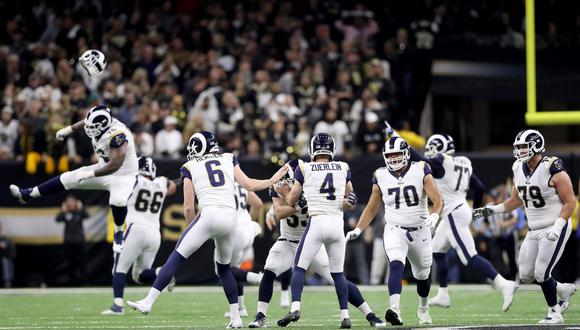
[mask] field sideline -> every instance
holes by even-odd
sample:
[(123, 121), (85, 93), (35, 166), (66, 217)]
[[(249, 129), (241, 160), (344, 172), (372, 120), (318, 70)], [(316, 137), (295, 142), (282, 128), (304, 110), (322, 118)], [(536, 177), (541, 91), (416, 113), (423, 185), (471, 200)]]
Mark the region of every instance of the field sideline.
[[(100, 312), (111, 304), (113, 291), (109, 288), (48, 288), (0, 289), (0, 329), (114, 329), (123, 328), (224, 329), (228, 319), (223, 317), (227, 304), (221, 288), (212, 286), (194, 287), (177, 287), (175, 291), (161, 296), (150, 315), (144, 316), (127, 308), (124, 316), (101, 316)], [(473, 328), (482, 326), (508, 328), (530, 329), (546, 312), (542, 294), (538, 286), (521, 286), (513, 305), (508, 313), (501, 312), (501, 296), (487, 285), (450, 285), (452, 305), (449, 309), (432, 308), (433, 328)], [(300, 322), (289, 325), (289, 329), (338, 328), (338, 309), (333, 287), (306, 287), (303, 297), (303, 312)], [(418, 327), (416, 315), (417, 299), (414, 286), (410, 285), (403, 288), (402, 303), (402, 315), (405, 326)], [(372, 308), (382, 319), (387, 299), (385, 286), (362, 286), (361, 290)], [(279, 307), (279, 294), (275, 291), (270, 310), (268, 324), (269, 328), (277, 328), (275, 321), (288, 311)], [(564, 315), (568, 329), (580, 329), (571, 325), (580, 323), (580, 311), (573, 296), (568, 312)], [(246, 292), (246, 305), (251, 316), (255, 313), (258, 287), (247, 287)], [(349, 305), (354, 328), (369, 328), (367, 323), (357, 309)], [(126, 289), (126, 299), (141, 299), (146, 293), (149, 287), (131, 287)], [(250, 322), (252, 317), (244, 318), (244, 325)]]

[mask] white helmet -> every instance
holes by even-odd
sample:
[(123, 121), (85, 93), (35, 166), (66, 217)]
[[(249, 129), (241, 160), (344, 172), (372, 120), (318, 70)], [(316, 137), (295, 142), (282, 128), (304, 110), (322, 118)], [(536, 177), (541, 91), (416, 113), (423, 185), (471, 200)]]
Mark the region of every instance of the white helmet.
[[(409, 145), (403, 138), (399, 137), (393, 137), (384, 143), (383, 156), (386, 165), (389, 170), (393, 171), (397, 171), (404, 167), (408, 164), (410, 157), (410, 149)], [(401, 154), (395, 157), (388, 157), (393, 154)]]
[(100, 50), (91, 49), (86, 51), (79, 57), (79, 61), (81, 65), (87, 72), (91, 76), (95, 76), (102, 73), (105, 69), (107, 64), (105, 56)]
[(190, 160), (194, 159), (196, 157), (202, 156), (209, 153), (214, 153), (219, 152), (220, 148), (217, 139), (213, 133), (206, 131), (202, 131), (192, 135), (189, 140), (187, 147), (188, 154), (187, 155), (187, 159)]
[(140, 175), (151, 177), (149, 178), (154, 179), (156, 176), (156, 166), (151, 157), (141, 156), (138, 160), (138, 171)]
[(533, 129), (521, 130), (518, 134), (517, 134), (513, 144), (514, 149), (513, 152), (515, 158), (519, 161), (525, 163), (529, 161), (532, 157), (545, 151), (545, 143), (544, 138), (540, 132)]
[(84, 129), (87, 136), (92, 139), (97, 138), (105, 132), (111, 127), (113, 119), (112, 118), (110, 109), (104, 105), (97, 105), (89, 110), (84, 121)]
[(425, 156), (431, 158), (438, 154), (442, 154), (444, 153), (449, 155), (453, 155), (455, 151), (454, 141), (452, 137), (446, 134), (434, 134), (427, 140), (426, 147)]

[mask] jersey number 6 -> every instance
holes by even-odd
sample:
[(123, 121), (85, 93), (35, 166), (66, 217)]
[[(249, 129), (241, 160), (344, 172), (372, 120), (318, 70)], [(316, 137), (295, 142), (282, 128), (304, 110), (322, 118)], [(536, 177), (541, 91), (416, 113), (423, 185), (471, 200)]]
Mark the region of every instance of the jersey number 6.
[(205, 165), (209, 179), (210, 184), (214, 187), (224, 186), (225, 182), (224, 175), (222, 171), (221, 170), (221, 164), (219, 161), (215, 160), (210, 160), (205, 163)]

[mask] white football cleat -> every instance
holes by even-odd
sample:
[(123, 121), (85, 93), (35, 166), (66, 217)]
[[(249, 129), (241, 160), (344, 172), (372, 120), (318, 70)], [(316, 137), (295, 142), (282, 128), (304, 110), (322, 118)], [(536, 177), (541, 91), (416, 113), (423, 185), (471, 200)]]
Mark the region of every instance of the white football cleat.
[(386, 322), (388, 322), (392, 325), (403, 325), (403, 321), (401, 315), (400, 307), (392, 306), (392, 307), (388, 308), (385, 313), (385, 318)]
[(428, 305), (430, 306), (434, 306), (446, 308), (449, 308), (451, 303), (450, 301), (450, 297), (448, 293), (444, 293), (440, 291), (439, 291), (436, 296), (433, 297), (428, 299)]
[(565, 313), (569, 306), (569, 301), (572, 295), (574, 295), (576, 291), (576, 285), (573, 283), (561, 283), (561, 285), (557, 286), (557, 294), (559, 299), (558, 304), (560, 307), (561, 314)]
[(507, 312), (511, 306), (513, 301), (514, 296), (519, 286), (518, 282), (512, 281), (505, 281), (508, 283), (501, 287), (501, 291), (504, 299), (502, 307), (502, 311)]
[(558, 306), (557, 305), (553, 308), (548, 307), (548, 313), (546, 317), (538, 322), (540, 324), (563, 324), (564, 322), (562, 315)]
[[(247, 317), (249, 315), (247, 310), (244, 306), (244, 308), (240, 309), (239, 310), (240, 317)], [(228, 311), (224, 313), (224, 317), (226, 318), (230, 318), (230, 314), (231, 315), (229, 311)]]
[(149, 314), (151, 311), (152, 306), (145, 303), (144, 300), (140, 300), (140, 301), (133, 302), (131, 301), (127, 301), (127, 305), (133, 309), (145, 315)]
[(231, 320), (226, 329), (238, 329), (243, 327), (243, 323), (241, 319), (239, 318), (236, 320)]
[(417, 314), (419, 321), (419, 322), (421, 325), (430, 324), (432, 323), (432, 320), (430, 314), (430, 309), (428, 305), (426, 306), (420, 306), (419, 305)]

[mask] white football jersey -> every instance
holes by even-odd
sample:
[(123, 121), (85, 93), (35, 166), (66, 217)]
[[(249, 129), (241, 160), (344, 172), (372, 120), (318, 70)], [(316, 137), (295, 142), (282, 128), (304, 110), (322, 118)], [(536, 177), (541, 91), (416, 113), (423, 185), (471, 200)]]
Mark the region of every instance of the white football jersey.
[(191, 178), (200, 210), (208, 206), (212, 206), (232, 209), (236, 209), (235, 192), (234, 165), (238, 162), (231, 153), (214, 153), (196, 157), (183, 165), (181, 169), (182, 176)]
[(561, 159), (554, 157), (549, 157), (545, 156), (540, 162), (534, 171), (530, 172), (526, 164), (516, 161), (512, 167), (514, 178), (514, 185), (518, 192), (519, 198), (523, 201), (529, 228), (534, 229), (540, 229), (552, 225), (559, 216), (563, 206), (563, 203), (557, 193), (556, 189), (549, 184), (551, 177), (557, 173), (565, 170)]
[(127, 225), (136, 224), (154, 228), (158, 230), (160, 226), (160, 214), (168, 189), (168, 179), (165, 177), (156, 177), (155, 179), (151, 180), (141, 175), (138, 175), (136, 184), (127, 204)]
[(397, 176), (394, 172), (389, 171), (386, 167), (382, 167), (376, 170), (373, 176), (373, 183), (377, 185), (381, 192), (385, 208), (385, 222), (400, 226), (409, 227), (415, 227), (423, 225), (428, 215), (428, 197), (425, 191), (423, 182), (426, 175), (431, 174), (431, 170), (429, 165), (422, 161), (410, 163), (406, 170), (401, 176)]
[(335, 215), (343, 218), (343, 203), (346, 185), (350, 181), (351, 173), (348, 163), (337, 161), (331, 161), (329, 162), (305, 162), (299, 165), (298, 169), (295, 174), (295, 180), (301, 183), (303, 187), (303, 193), (308, 205), (308, 210), (309, 216), (324, 215)]
[(111, 145), (122, 144), (126, 139), (127, 143), (127, 150), (125, 158), (120, 168), (112, 175), (137, 175), (138, 171), (138, 159), (136, 153), (133, 136), (130, 130), (122, 123), (116, 119), (113, 119), (111, 126), (99, 139), (91, 139), (93, 147), (98, 159), (99, 164), (103, 165), (110, 160), (110, 155)]
[[(309, 206), (305, 205), (301, 208), (297, 202), (296, 209), (296, 213), (289, 217), (280, 220), (280, 237), (288, 240), (295, 241), (300, 241), (309, 220), (308, 211), (308, 207)], [(269, 197), (280, 198), (276, 192), (273, 187), (270, 187), (269, 192)]]
[(248, 203), (248, 191), (236, 182), (235, 183), (235, 192), (234, 196), (236, 204), (237, 213), (238, 219), (238, 225), (244, 225), (248, 224), (252, 222), (251, 216), (248, 211), (249, 206)]
[(442, 165), (445, 172), (443, 177), (434, 179), (443, 198), (444, 206), (442, 214), (448, 214), (459, 205), (466, 202), (466, 198), (470, 185), (470, 179), (473, 172), (471, 162), (467, 157), (461, 156), (451, 156), (444, 154), (440, 154), (436, 157), (441, 157)]

